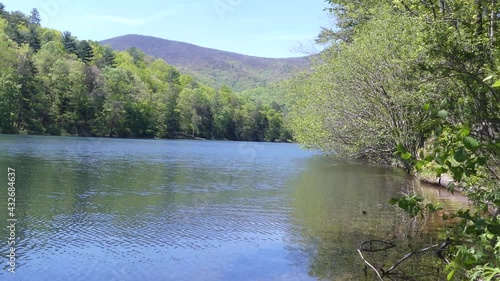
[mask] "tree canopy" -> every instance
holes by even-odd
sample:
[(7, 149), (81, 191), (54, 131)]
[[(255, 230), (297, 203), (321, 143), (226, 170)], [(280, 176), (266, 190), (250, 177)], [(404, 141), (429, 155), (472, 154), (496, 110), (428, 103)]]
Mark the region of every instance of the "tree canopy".
[[(360, 1), (328, 0), (329, 10), (336, 19), (336, 27), (332, 29), (323, 28), (317, 39), (318, 43), (327, 45), (311, 72), (300, 75), (291, 83), (293, 101), (292, 110), (292, 128), (298, 140), (307, 146), (325, 151), (334, 157), (351, 161), (368, 161), (386, 164), (401, 163), (408, 172), (433, 173), (439, 177), (446, 173), (455, 180), (450, 189), (460, 188), (474, 204), (474, 209), (456, 212), (453, 216), (464, 220), (455, 228), (454, 239), (470, 242), (454, 246), (449, 258), (453, 261), (448, 267), (450, 280), (454, 275), (473, 280), (492, 280), (500, 276), (499, 220), (500, 200), (500, 147), (498, 142), (500, 134), (500, 52), (498, 28), (500, 5), (498, 1), (454, 0), (427, 1), (411, 0), (383, 1), (364, 0)], [(394, 202), (409, 202), (410, 196)], [(415, 217), (415, 210), (425, 209), (421, 207), (409, 211)]]
[(195, 138), (264, 141), (287, 140), (291, 138), (284, 125), (284, 114), (279, 110), (257, 100), (241, 97), (226, 86), (216, 89), (209, 87), (187, 75), (183, 75), (164, 61), (146, 55), (136, 47), (123, 52), (115, 52), (108, 46), (102, 46), (93, 41), (79, 40), (68, 31), (61, 32), (41, 27), (40, 13), (34, 8), (29, 16), (19, 12), (6, 12), (5, 5), (0, 5), (0, 116), (0, 133), (15, 133), (112, 137), (163, 138)]

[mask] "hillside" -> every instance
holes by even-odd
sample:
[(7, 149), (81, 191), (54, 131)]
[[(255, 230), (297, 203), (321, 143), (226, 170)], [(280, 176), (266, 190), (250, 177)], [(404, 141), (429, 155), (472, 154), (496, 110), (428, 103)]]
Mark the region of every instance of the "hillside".
[(146, 36), (136, 35), (127, 35), (102, 41), (101, 44), (108, 44), (116, 50), (121, 51), (134, 47), (141, 49), (146, 54), (161, 58), (177, 68), (181, 71), (191, 75), (209, 85), (218, 88), (223, 85), (227, 85), (231, 88), (237, 91), (241, 91), (264, 86), (274, 82), (280, 81), (289, 77), (293, 70), (303, 70), (308, 67), (309, 63), (307, 58), (280, 58), (280, 59), (249, 56), (197, 46), (192, 44)]

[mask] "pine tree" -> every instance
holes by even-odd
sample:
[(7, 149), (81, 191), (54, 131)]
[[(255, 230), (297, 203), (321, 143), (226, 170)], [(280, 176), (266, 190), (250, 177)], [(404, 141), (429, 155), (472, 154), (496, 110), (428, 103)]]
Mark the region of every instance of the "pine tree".
[(41, 25), (41, 17), (39, 12), (35, 7), (31, 12), (29, 19), (30, 24), (36, 25), (39, 26)]
[(103, 54), (104, 64), (105, 67), (108, 66), (113, 68), (116, 67), (116, 57), (113, 50), (110, 47), (106, 46)]
[(75, 38), (73, 37), (69, 31), (64, 31), (63, 34), (62, 41), (65, 48), (69, 53), (78, 54), (78, 52)]
[(29, 28), (29, 44), (31, 48), (35, 53), (39, 51), (41, 47), (41, 41), (39, 37), (38, 27), (31, 25)]
[(5, 27), (5, 32), (9, 38), (15, 42), (19, 45), (21, 45), (29, 42), (28, 38), (26, 38), (26, 34), (21, 32), (18, 27), (18, 26), (10, 22), (9, 22), (6, 28)]
[(0, 2), (0, 15), (3, 15), (5, 12), (5, 5), (4, 4)]
[(94, 55), (93, 50), (90, 44), (85, 40), (84, 40), (80, 42), (79, 51), (78, 55), (79, 59), (86, 63), (90, 62), (93, 59)]

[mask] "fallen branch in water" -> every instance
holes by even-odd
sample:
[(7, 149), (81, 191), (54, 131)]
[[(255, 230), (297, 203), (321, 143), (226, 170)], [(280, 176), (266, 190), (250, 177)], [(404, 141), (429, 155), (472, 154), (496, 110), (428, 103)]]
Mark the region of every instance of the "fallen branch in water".
[[(418, 254), (432, 250), (436, 250), (436, 255), (444, 261), (444, 262), (449, 264), (449, 261), (444, 257), (442, 253), (452, 242), (448, 237), (445, 242), (440, 245), (436, 244), (419, 250), (408, 253), (385, 272), (383, 269), (378, 270), (363, 257), (362, 251), (371, 252), (375, 252), (387, 250), (392, 248), (396, 245), (386, 241), (377, 240), (373, 240), (367, 241), (361, 244), (360, 248), (357, 250), (362, 259), (364, 263), (370, 267), (376, 273), (380, 280), (383, 280), (383, 276), (388, 275), (394, 270), (402, 263), (410, 258), (414, 255)], [(386, 246), (386, 248), (377, 249), (373, 249), (373, 241)], [(362, 248), (367, 245), (370, 245), (369, 249)]]
[(408, 259), (412, 256), (416, 254), (422, 253), (433, 249), (439, 246), (439, 245), (436, 244), (417, 251), (411, 252), (407, 254), (400, 260), (394, 265), (386, 271), (382, 272), (385, 274), (388, 274), (396, 268), (403, 262)]
[[(396, 247), (393, 243), (385, 241), (379, 240), (371, 240), (367, 241), (362, 244), (361, 245), (359, 249), (365, 252), (375, 252), (384, 251)], [(365, 246), (369, 245), (369, 247), (368, 248)]]
[(359, 249), (358, 248), (358, 252), (365, 264), (366, 264), (375, 271), (375, 272), (379, 278), (379, 279), (383, 281), (383, 279), (378, 270), (366, 260), (362, 254), (361, 250)]

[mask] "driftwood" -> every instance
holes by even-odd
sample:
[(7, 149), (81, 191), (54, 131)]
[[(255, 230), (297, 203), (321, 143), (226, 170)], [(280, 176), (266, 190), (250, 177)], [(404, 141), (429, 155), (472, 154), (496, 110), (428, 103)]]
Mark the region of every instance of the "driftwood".
[(444, 175), (442, 177), (436, 178), (419, 177), (420, 181), (430, 184), (440, 186), (447, 188), (452, 184), (455, 182), (450, 176)]

